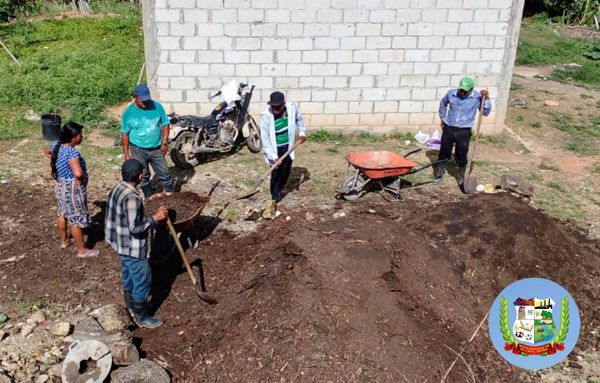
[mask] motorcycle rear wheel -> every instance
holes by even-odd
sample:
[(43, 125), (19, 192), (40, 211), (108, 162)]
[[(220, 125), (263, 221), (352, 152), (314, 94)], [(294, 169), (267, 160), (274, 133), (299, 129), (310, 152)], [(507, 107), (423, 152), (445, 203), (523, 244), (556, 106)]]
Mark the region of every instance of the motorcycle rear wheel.
[(176, 138), (173, 144), (171, 149), (170, 154), (171, 159), (176, 166), (182, 169), (190, 169), (196, 166), (201, 162), (202, 156), (197, 154), (186, 154), (183, 150), (185, 145), (189, 145), (193, 146), (196, 134), (196, 133), (188, 130), (180, 133)]
[(253, 117), (249, 115), (246, 123), (249, 131), (249, 135), (245, 138), (247, 146), (250, 152), (255, 153), (260, 152), (262, 148), (260, 136), (260, 130)]

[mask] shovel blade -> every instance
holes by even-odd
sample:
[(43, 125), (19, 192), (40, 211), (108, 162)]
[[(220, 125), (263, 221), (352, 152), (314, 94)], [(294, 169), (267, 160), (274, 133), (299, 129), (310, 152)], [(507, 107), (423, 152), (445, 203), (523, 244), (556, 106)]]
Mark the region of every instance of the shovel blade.
[(463, 193), (466, 194), (473, 194), (477, 191), (477, 187), (479, 183), (475, 177), (470, 177), (466, 179), (465, 180), (461, 188)]
[(237, 200), (246, 199), (254, 195), (259, 192), (259, 189), (257, 188), (255, 188), (235, 198)]
[(215, 304), (219, 302), (215, 298), (205, 291), (201, 290), (200, 286), (198, 286), (197, 289), (198, 296), (205, 302), (209, 304)]

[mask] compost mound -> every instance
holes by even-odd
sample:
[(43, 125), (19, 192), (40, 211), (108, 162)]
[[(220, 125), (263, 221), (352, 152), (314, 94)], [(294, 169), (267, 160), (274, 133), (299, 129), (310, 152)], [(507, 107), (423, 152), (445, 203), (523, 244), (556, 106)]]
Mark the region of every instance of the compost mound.
[(152, 199), (146, 203), (144, 207), (145, 213), (149, 215), (154, 213), (161, 205), (165, 206), (169, 211), (169, 218), (175, 223), (179, 223), (187, 220), (191, 218), (196, 214), (198, 210), (202, 210), (208, 202), (209, 198), (206, 196), (202, 196), (192, 192), (178, 192), (167, 196), (163, 196)]

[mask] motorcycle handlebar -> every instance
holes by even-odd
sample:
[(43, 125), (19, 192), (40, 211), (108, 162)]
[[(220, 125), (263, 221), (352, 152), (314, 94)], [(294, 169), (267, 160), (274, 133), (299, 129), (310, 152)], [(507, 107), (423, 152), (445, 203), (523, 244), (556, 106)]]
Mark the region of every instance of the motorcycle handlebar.
[(223, 92), (219, 91), (213, 95), (208, 97), (209, 99), (210, 100), (211, 100), (216, 97), (222, 94), (222, 93)]

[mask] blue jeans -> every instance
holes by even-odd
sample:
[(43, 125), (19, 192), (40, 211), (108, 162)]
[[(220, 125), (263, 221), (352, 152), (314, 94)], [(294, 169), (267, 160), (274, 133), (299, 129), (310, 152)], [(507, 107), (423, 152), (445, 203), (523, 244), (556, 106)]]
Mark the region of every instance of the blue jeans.
[(158, 148), (152, 149), (146, 149), (131, 145), (130, 148), (130, 153), (132, 158), (138, 161), (144, 166), (143, 177), (140, 186), (146, 198), (151, 196), (150, 172), (149, 163), (162, 184), (164, 191), (169, 192), (175, 191), (175, 183), (169, 171), (164, 154)]
[(124, 290), (128, 290), (132, 291), (132, 295), (133, 301), (137, 303), (146, 302), (151, 288), (151, 270), (147, 257), (145, 260), (127, 256), (119, 256), (122, 270), (122, 282)]

